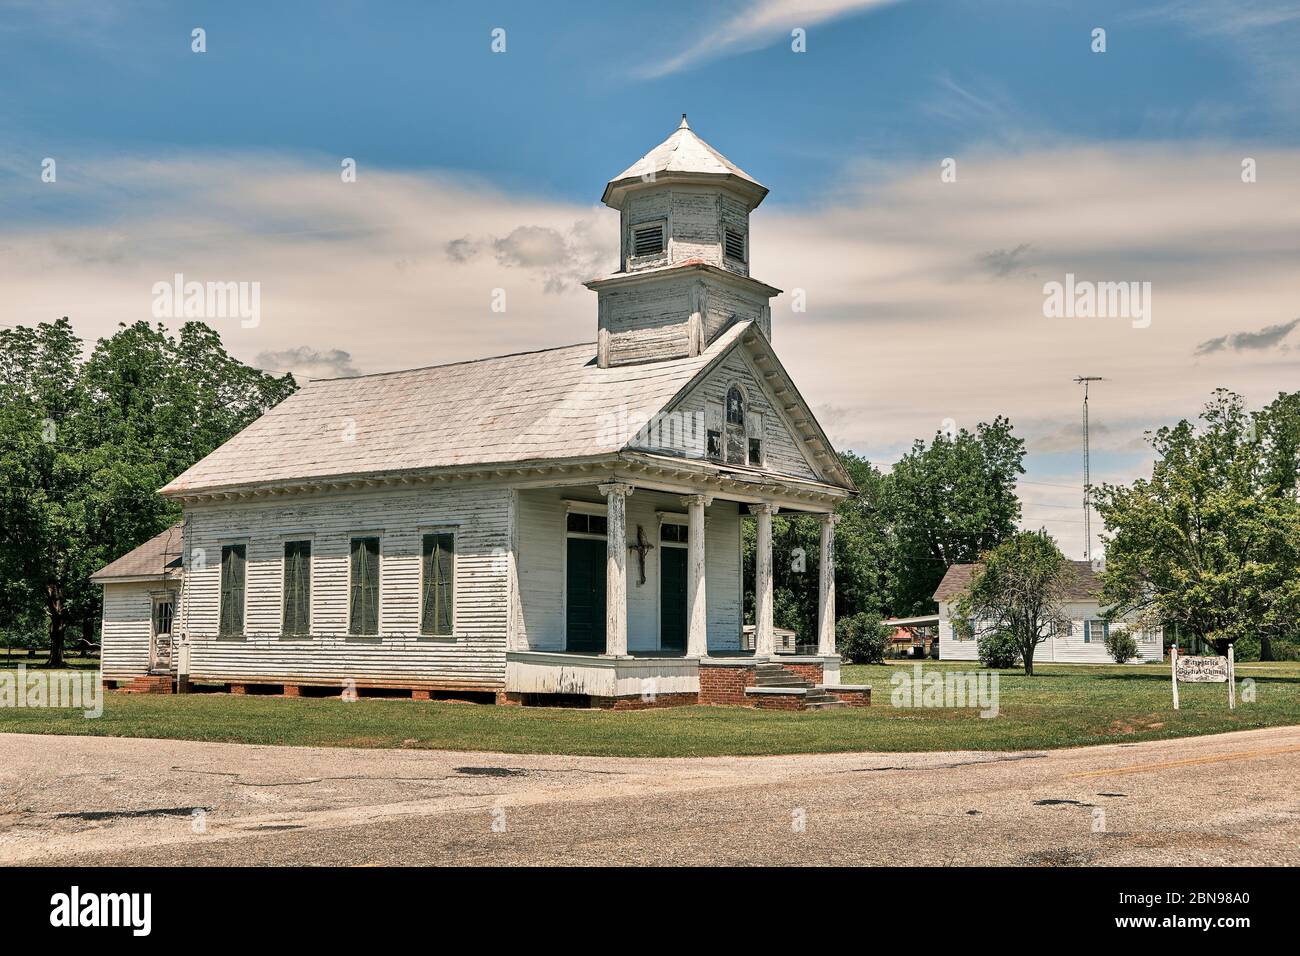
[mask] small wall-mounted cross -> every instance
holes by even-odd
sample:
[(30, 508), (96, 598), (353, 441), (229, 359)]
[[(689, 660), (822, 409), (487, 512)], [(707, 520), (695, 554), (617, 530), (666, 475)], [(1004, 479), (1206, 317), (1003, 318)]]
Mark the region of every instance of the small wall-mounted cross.
[(655, 547), (646, 537), (643, 526), (638, 523), (637, 530), (637, 543), (629, 546), (629, 550), (637, 552), (639, 562), (639, 586), (646, 584), (646, 554)]

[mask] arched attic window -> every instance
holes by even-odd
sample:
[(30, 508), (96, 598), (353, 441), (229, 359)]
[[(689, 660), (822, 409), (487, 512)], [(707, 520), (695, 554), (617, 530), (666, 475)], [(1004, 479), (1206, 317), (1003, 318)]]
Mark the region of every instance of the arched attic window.
[(734, 464), (748, 464), (748, 457), (746, 426), (746, 400), (743, 390), (734, 384), (729, 387), (726, 397), (725, 422), (725, 461)]

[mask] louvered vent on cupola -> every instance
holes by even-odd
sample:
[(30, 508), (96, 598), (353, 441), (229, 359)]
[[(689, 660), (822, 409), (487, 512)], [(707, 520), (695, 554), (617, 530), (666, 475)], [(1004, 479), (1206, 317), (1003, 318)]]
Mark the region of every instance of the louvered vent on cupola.
[(633, 227), (632, 254), (637, 257), (660, 254), (664, 251), (664, 230), (662, 222), (649, 225)]
[(744, 234), (730, 229), (725, 229), (725, 252), (726, 256), (741, 262), (746, 261), (745, 250), (745, 239)]

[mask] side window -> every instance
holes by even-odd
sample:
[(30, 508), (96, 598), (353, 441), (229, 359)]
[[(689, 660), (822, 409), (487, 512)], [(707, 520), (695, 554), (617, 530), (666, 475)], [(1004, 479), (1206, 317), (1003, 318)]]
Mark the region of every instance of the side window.
[(299, 636), (310, 634), (311, 564), (311, 541), (288, 541), (284, 545), (284, 568), (282, 634)]
[(244, 622), (246, 560), (246, 545), (242, 544), (224, 545), (221, 550), (220, 604), (219, 617), (219, 636), (234, 636), (243, 634)]
[(421, 634), (433, 636), (448, 636), (453, 634), (455, 585), (455, 536), (452, 531), (423, 534), (422, 545), (422, 591)]
[(353, 635), (378, 635), (380, 559), (380, 539), (376, 537), (359, 537), (351, 539), (349, 633)]

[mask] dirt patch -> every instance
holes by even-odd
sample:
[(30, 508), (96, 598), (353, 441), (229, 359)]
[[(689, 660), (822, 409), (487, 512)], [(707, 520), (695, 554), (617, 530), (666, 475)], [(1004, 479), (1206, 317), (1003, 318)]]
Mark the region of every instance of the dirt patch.
[(1036, 852), (1023, 857), (1018, 861), (1021, 865), (1049, 867), (1074, 867), (1088, 865), (1097, 855), (1097, 851), (1087, 850), (1076, 850), (1068, 848), (1054, 848), (1048, 850)]

